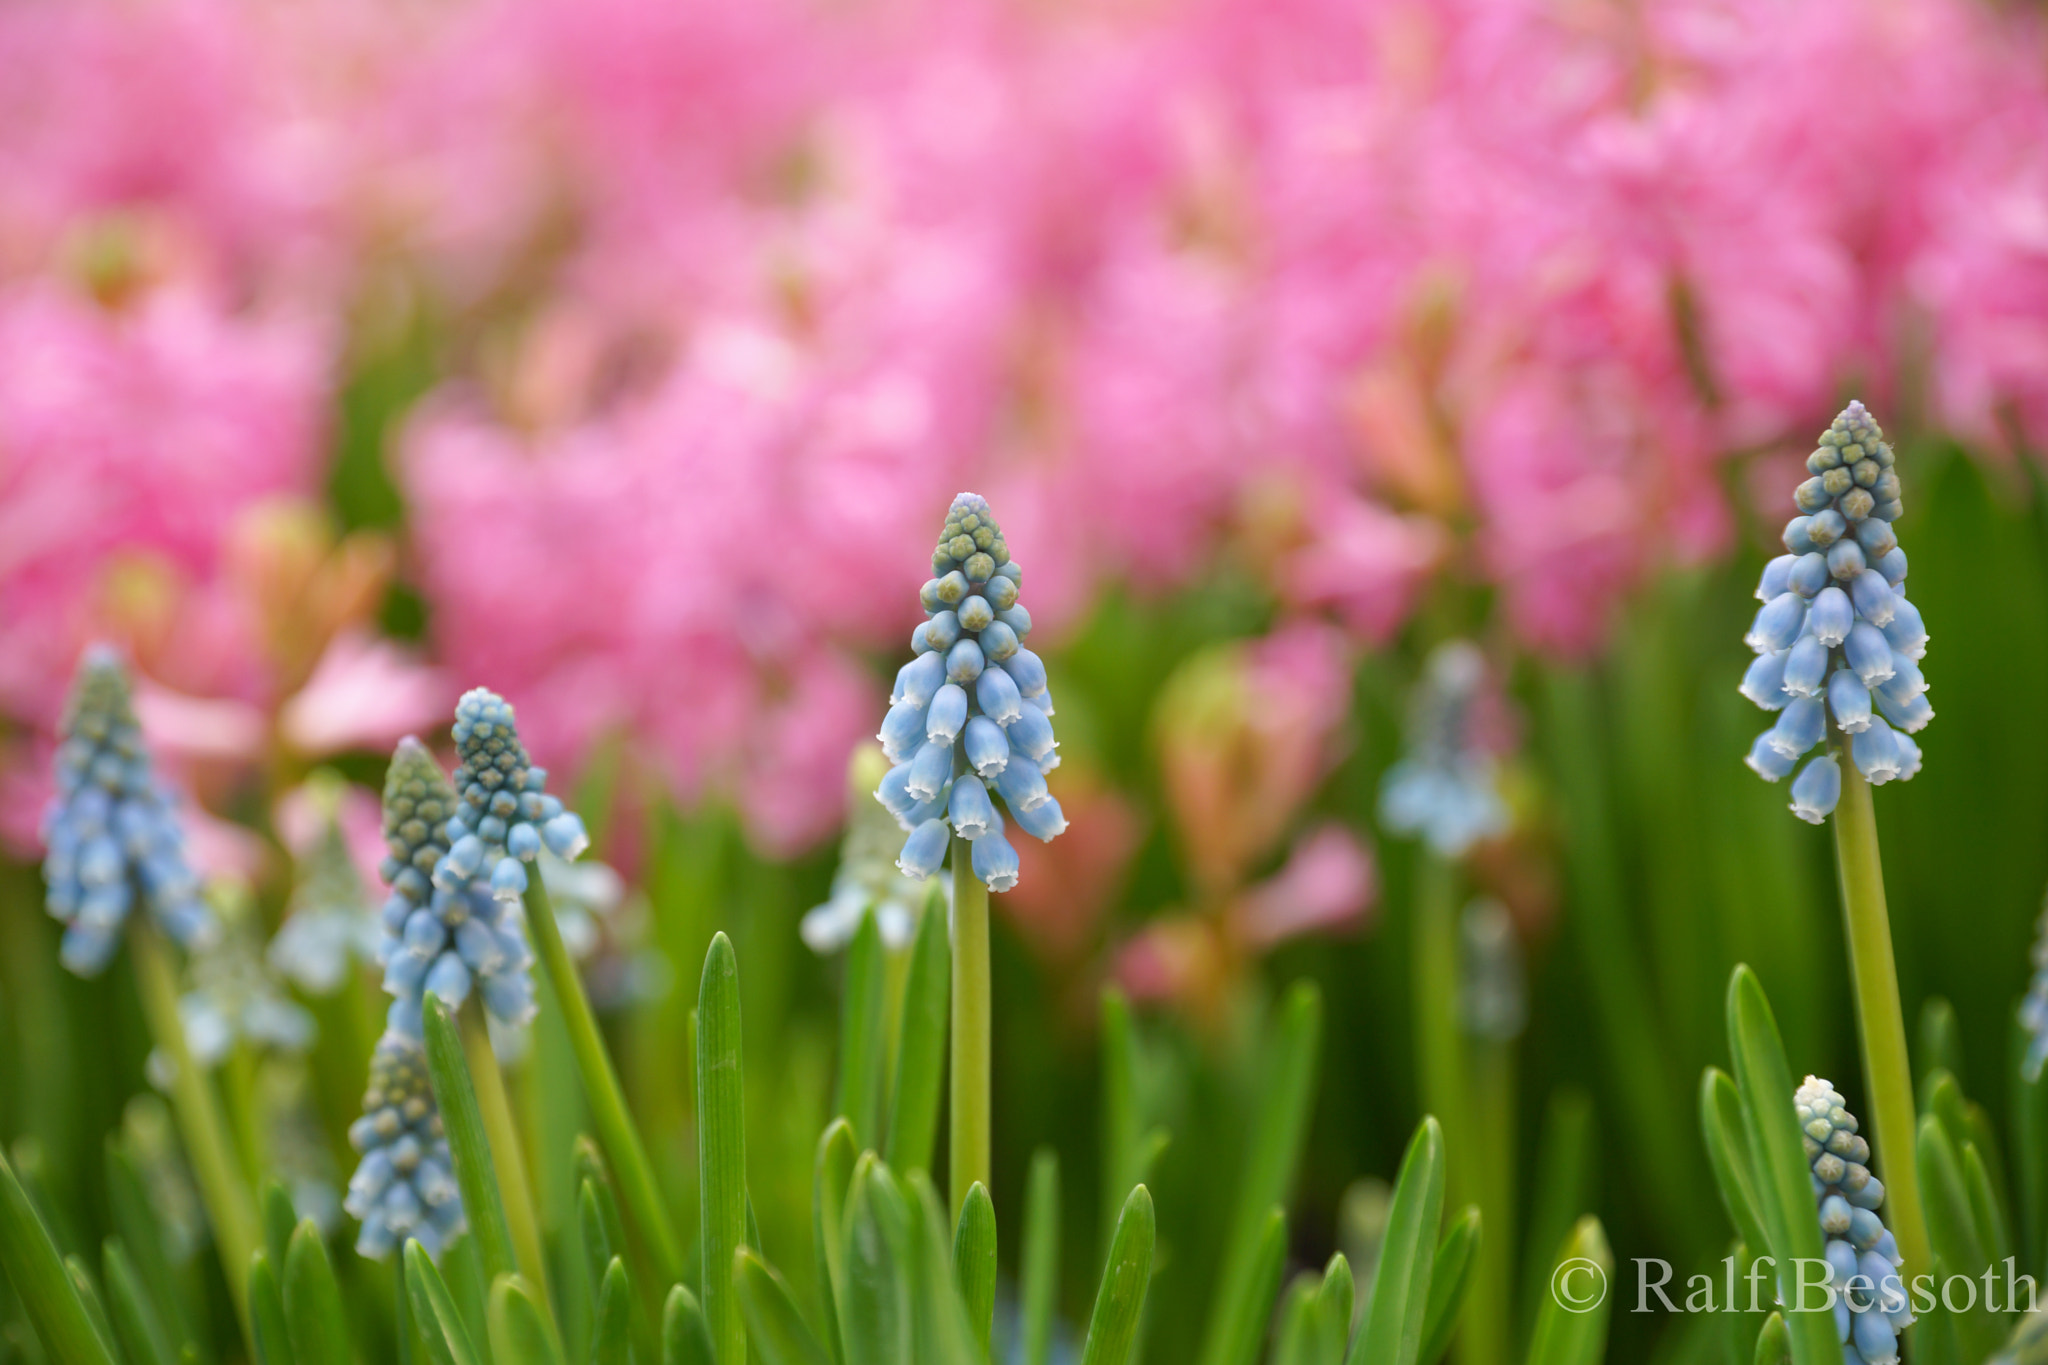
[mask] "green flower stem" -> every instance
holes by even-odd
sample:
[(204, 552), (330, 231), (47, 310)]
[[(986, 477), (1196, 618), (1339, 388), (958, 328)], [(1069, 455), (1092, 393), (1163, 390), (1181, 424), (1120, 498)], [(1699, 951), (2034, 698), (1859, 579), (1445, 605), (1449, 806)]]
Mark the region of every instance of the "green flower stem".
[(955, 835), (950, 853), (954, 896), (953, 910), (949, 1165), (953, 1212), (956, 1217), (974, 1184), (991, 1184), (991, 1000), (988, 891), (970, 869), (971, 844)]
[(539, 868), (532, 867), (523, 903), (542, 964), (553, 987), (576, 1059), (598, 1136), (610, 1162), (628, 1211), (655, 1259), (662, 1284), (681, 1282), (685, 1272), (682, 1248), (662, 1198), (579, 975), (562, 938)]
[(460, 1028), (464, 1053), (496, 1171), (515, 1258), (521, 1272), (546, 1298), (545, 1256), (533, 1194), (519, 1130), (489, 1036), (479, 993), (473, 992), (460, 1011)]
[(1849, 757), (1846, 742), (1839, 757), (1844, 789), (1833, 821), (1846, 936), (1852, 968), (1863, 1068), (1868, 1089), (1877, 1171), (1887, 1191), (1887, 1218), (1905, 1262), (1901, 1272), (1907, 1284), (1915, 1274), (1931, 1272), (1934, 1263), (1914, 1163), (1916, 1122), (1912, 1080), (1870, 787)]
[(206, 1075), (192, 1061), (179, 1011), (179, 997), (169, 952), (144, 914), (131, 915), (129, 942), (139, 992), (154, 1041), (170, 1059), (173, 1068), (172, 1103), (184, 1145), (211, 1222), (223, 1264), (224, 1276), (245, 1336), (253, 1353), (254, 1338), (247, 1293), (248, 1268), (260, 1241), (253, 1200), (238, 1171), (226, 1121)]

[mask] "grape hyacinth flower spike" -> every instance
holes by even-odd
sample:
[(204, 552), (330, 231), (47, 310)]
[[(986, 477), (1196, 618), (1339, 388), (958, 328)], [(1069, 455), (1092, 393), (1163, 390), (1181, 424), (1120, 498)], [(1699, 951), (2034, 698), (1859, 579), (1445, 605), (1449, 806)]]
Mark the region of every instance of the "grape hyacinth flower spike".
[(580, 818), (565, 810), (560, 800), (546, 793), (547, 771), (533, 764), (518, 735), (513, 706), (488, 689), (476, 688), (459, 699), (453, 733), (460, 762), (452, 779), (461, 801), (447, 827), (450, 851), (435, 873), (435, 885), (450, 885), (482, 875), (498, 899), (516, 902), (527, 889), (525, 864), (535, 860), (543, 844), (558, 857), (573, 861), (589, 844)]
[(381, 1259), (409, 1239), (417, 1240), (435, 1258), (447, 1241), (463, 1230), (464, 1216), (449, 1147), (431, 1087), (424, 1050), (417, 1040), (393, 1030), (381, 1037), (372, 1058), (363, 1116), (350, 1125), (349, 1141), (363, 1157), (348, 1185), (343, 1208), (362, 1223), (355, 1249), (366, 1258)]
[(400, 740), (387, 770), (382, 825), (388, 851), (380, 870), (391, 891), (381, 911), (382, 931), (378, 957), (385, 969), (384, 989), (393, 996), (388, 1027), (415, 1040), (421, 1036), (423, 994), (430, 989), (453, 1009), (476, 987), (486, 1009), (503, 1024), (517, 1026), (529, 1021), (535, 1009), (532, 958), (516, 907), (494, 896), (489, 883), (472, 874), (468, 879), (448, 877), (450, 838), (461, 802), (434, 758), (415, 737)]
[(1019, 598), (1021, 573), (984, 498), (965, 492), (954, 499), (932, 559), (933, 576), (920, 591), (927, 619), (911, 636), (915, 657), (900, 669), (878, 737), (891, 766), (876, 788), (876, 797), (907, 833), (896, 864), (905, 876), (920, 880), (935, 874), (947, 853), (949, 833), (970, 843), (973, 874), (992, 891), (1007, 891), (1017, 883), (1018, 859), (1007, 835), (1010, 823), (1045, 842), (1065, 831), (1065, 818), (1044, 777), (1059, 764), (1051, 720), (1053, 706), (1042, 661), (1023, 644), (1033, 625)]
[(1914, 1321), (1899, 1269), (1902, 1262), (1895, 1239), (1877, 1214), (1885, 1199), (1884, 1187), (1869, 1169), (1870, 1149), (1842, 1096), (1825, 1080), (1809, 1075), (1795, 1093), (1795, 1106), (1812, 1175), (1827, 1262), (1833, 1283), (1841, 1289), (1834, 1306), (1837, 1328), (1847, 1365), (1895, 1365), (1899, 1358), (1898, 1334)]
[(60, 955), (65, 966), (81, 977), (101, 972), (114, 952), (127, 917), (138, 899), (172, 940), (191, 950), (212, 943), (216, 931), (186, 854), (175, 798), (154, 772), (132, 705), (130, 679), (120, 655), (108, 646), (92, 646), (82, 657), (63, 719), (54, 767), (56, 792), (42, 820), (47, 910), (65, 926)]
[(1764, 602), (1745, 640), (1758, 654), (1739, 687), (1742, 694), (1780, 719), (1754, 741), (1747, 762), (1769, 782), (1785, 777), (1814, 745), (1828, 743), (1828, 750), (1807, 762), (1791, 785), (1791, 810), (1816, 825), (1834, 812), (1842, 793), (1841, 761), (1847, 760), (1872, 785), (1911, 778), (1920, 768), (1921, 752), (1912, 737), (1934, 717), (1920, 666), (1928, 638), (1920, 613), (1905, 597), (1906, 559), (1892, 525), (1903, 510), (1894, 456), (1877, 424), (1860, 402), (1852, 402), (1833, 422), (1806, 463), (1811, 476), (1793, 492), (1798, 513), (1784, 530), (1785, 554), (1768, 563), (1756, 594)]
[(2019, 1020), (2029, 1036), (2023, 1067), (2025, 1079), (2030, 1083), (2038, 1080), (2048, 1060), (2048, 904), (2044, 904), (2043, 911), (2037, 923), (2036, 939), (2032, 949), (2033, 972), (2027, 994), (2019, 1008)]

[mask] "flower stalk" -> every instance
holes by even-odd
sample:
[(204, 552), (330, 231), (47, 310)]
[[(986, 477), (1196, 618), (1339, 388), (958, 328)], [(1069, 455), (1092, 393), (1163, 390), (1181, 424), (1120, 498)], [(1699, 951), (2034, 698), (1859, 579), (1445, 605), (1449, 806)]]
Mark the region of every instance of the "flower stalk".
[(169, 953), (153, 926), (142, 917), (131, 917), (129, 939), (137, 984), (153, 1039), (172, 1063), (171, 1099), (181, 1136), (216, 1238), (226, 1280), (246, 1339), (255, 1348), (247, 1293), (248, 1265), (259, 1244), (253, 1200), (235, 1165), (228, 1126), (206, 1077), (191, 1057), (179, 1011), (179, 993)]
[(481, 1003), (474, 996), (460, 1009), (459, 1020), (464, 1054), (497, 1173), (514, 1255), (521, 1273), (546, 1296), (546, 1262), (533, 1193), (519, 1130), (491, 1042)]
[(522, 897), (527, 919), (541, 962), (561, 1007), (561, 1016), (574, 1052), (594, 1123), (627, 1208), (655, 1260), (664, 1284), (682, 1281), (685, 1270), (681, 1248), (623, 1094), (586, 993), (564, 941), (538, 866), (534, 868)]
[(1853, 762), (1844, 762), (1842, 795), (1834, 820), (1837, 864), (1855, 999), (1862, 1065), (1868, 1090), (1879, 1175), (1884, 1183), (1907, 1284), (1915, 1274), (1932, 1272), (1933, 1258), (1915, 1167), (1915, 1101), (1870, 786)]
[(952, 840), (953, 903), (949, 1163), (953, 1211), (957, 1215), (974, 1185), (991, 1186), (991, 999), (988, 889), (971, 869), (969, 841), (955, 835)]

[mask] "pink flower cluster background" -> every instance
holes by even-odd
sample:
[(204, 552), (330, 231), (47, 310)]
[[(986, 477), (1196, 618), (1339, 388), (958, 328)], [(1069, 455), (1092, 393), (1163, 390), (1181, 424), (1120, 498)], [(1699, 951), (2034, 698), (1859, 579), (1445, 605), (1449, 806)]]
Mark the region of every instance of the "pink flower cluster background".
[[(1614, 602), (1648, 569), (1723, 549), (1735, 524), (1714, 463), (1808, 438), (1851, 386), (1875, 404), (1902, 403), (1993, 457), (2048, 437), (2048, 45), (2034, 9), (1966, 0), (1114, 0), (1107, 4), (978, 0), (23, 0), (0, 9), (0, 702), (24, 765), (87, 638), (134, 638), (163, 702), (231, 702), (309, 751), (394, 733), (474, 679), (514, 698), (535, 751), (569, 763), (612, 734), (681, 798), (730, 793), (767, 849), (801, 848), (837, 822), (847, 748), (880, 714), (873, 660), (907, 638), (930, 534), (954, 490), (975, 487), (998, 508), (1048, 638), (1080, 621), (1102, 583), (1171, 589), (1228, 551), (1292, 607), (1383, 643), (1438, 572), (1494, 581), (1520, 639), (1548, 652), (1593, 648)], [(387, 432), (383, 459), (407, 503), (399, 566), (429, 602), (431, 662), (362, 639), (363, 613), (338, 609), (311, 657), (273, 647), (247, 565), (251, 521), (322, 497), (351, 380), (409, 346), (425, 348), (424, 393)], [(359, 709), (339, 735), (302, 735), (313, 680)]]

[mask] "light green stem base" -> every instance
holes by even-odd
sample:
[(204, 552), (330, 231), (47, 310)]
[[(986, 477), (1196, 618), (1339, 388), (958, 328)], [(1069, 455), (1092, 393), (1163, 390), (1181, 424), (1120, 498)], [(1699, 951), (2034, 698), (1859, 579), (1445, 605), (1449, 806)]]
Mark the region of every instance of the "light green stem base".
[(991, 1189), (991, 1000), (988, 890), (970, 869), (971, 844), (955, 835), (950, 852), (953, 893), (949, 1171), (952, 1210), (956, 1218), (975, 1182)]
[(1915, 1102), (1870, 788), (1851, 760), (1844, 743), (1838, 758), (1843, 777), (1842, 795), (1833, 821), (1847, 944), (1849, 951), (1877, 1172), (1887, 1191), (1885, 1216), (1904, 1260), (1902, 1274), (1909, 1285), (1914, 1275), (1932, 1272), (1933, 1258), (1917, 1181)]
[(255, 1347), (247, 1294), (250, 1262), (259, 1242), (253, 1199), (235, 1168), (234, 1148), (216, 1096), (205, 1074), (196, 1067), (188, 1049), (178, 1005), (178, 991), (169, 952), (156, 930), (139, 911), (130, 917), (129, 941), (139, 992), (155, 1043), (173, 1064), (172, 1105), (214, 1234), (227, 1284), (251, 1352)]
[(685, 1268), (682, 1247), (659, 1190), (579, 975), (562, 937), (537, 865), (531, 871), (524, 900), (527, 919), (543, 966), (559, 1002), (600, 1143), (612, 1166), (627, 1213), (643, 1237), (664, 1285), (682, 1282)]
[(479, 994), (473, 993), (460, 1012), (460, 1027), (464, 1052), (495, 1167), (515, 1257), (521, 1274), (540, 1290), (542, 1300), (546, 1302), (546, 1262), (530, 1177), (517, 1123), (489, 1037)]

